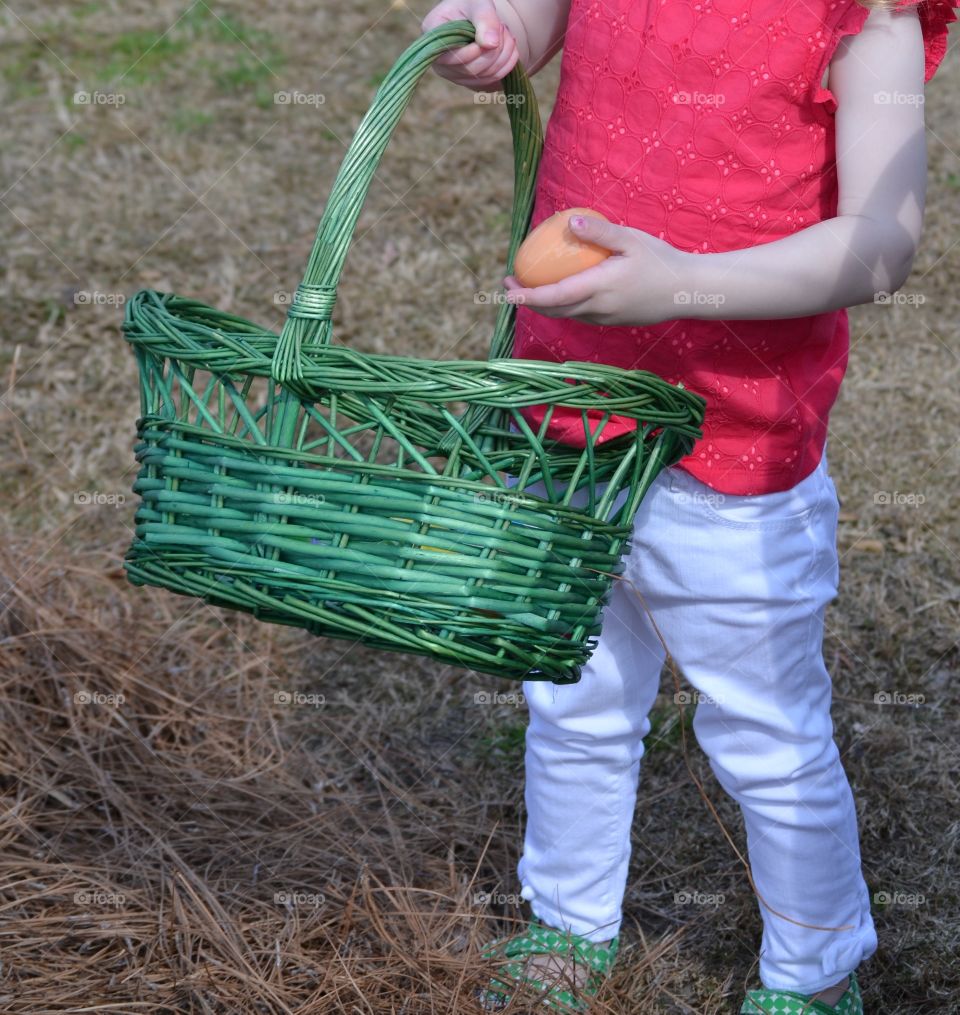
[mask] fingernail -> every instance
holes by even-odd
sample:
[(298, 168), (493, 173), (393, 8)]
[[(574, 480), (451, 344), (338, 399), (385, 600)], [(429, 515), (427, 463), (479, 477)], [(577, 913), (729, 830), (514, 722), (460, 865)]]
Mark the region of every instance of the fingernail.
[(570, 222), (571, 227), (575, 229), (583, 229), (585, 226), (585, 219), (581, 216), (577, 215), (571, 217)]
[(495, 45), (499, 40), (499, 32), (495, 30), (491, 29), (485, 32), (484, 37), (484, 41), (489, 45)]

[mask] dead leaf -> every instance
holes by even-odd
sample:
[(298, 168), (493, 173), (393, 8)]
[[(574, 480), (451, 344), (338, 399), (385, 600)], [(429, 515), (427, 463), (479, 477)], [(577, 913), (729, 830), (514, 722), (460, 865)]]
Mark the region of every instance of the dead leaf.
[(865, 552), (883, 552), (885, 549), (885, 544), (879, 540), (867, 539), (869, 540), (859, 540), (849, 549)]

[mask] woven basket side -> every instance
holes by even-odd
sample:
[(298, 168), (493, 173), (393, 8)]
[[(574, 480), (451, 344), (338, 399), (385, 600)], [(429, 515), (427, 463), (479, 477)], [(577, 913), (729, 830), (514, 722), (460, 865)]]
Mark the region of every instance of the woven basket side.
[[(634, 512), (653, 479), (699, 438), (704, 400), (653, 375), (594, 363), (549, 363), (511, 358), (515, 307), (501, 302), (488, 361), (455, 362), (369, 355), (330, 342), (335, 291), (368, 183), (417, 82), (435, 57), (474, 38), (470, 22), (454, 22), (425, 34), (405, 52), (388, 75), (351, 146), (326, 204), (308, 267), (279, 335), (195, 300), (143, 289), (126, 302), (123, 333), (135, 349), (140, 377), (136, 536), (125, 559), (128, 578), (336, 638), (347, 638), (393, 651), (425, 655), (467, 668), (511, 678), (575, 682), (593, 647), (601, 613), (631, 536)], [(504, 81), (511, 121), (516, 171), (508, 271), (528, 224), (542, 135), (534, 97), (519, 65)], [(587, 446), (558, 445), (544, 436), (551, 414), (559, 405), (580, 409)], [(614, 415), (635, 419), (635, 430), (601, 444), (602, 429)], [(534, 433), (520, 412), (526, 405), (547, 405), (545, 424)]]

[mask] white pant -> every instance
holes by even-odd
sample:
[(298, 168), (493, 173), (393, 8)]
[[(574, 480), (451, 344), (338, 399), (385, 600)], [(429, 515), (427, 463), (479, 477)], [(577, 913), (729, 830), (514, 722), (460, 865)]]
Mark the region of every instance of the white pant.
[[(623, 573), (639, 590), (680, 670), (697, 693), (693, 730), (720, 784), (740, 805), (745, 823), (751, 872), (760, 893), (772, 908), (796, 920), (822, 927), (853, 926), (845, 931), (807, 929), (771, 913), (760, 903), (763, 927), (759, 972), (764, 987), (813, 993), (839, 981), (878, 948), (862, 872), (854, 800), (833, 737), (830, 678), (822, 658), (824, 609), (836, 595), (839, 574), (836, 538), (838, 499), (824, 456), (817, 470), (789, 491), (753, 496), (721, 495), (678, 468), (665, 469), (652, 484), (638, 510)], [(549, 924), (603, 942), (619, 932), (644, 736), (651, 730), (648, 714), (659, 688), (664, 651), (634, 591), (616, 580), (602, 619), (601, 637), (577, 684), (523, 681), (529, 713), (525, 755), (527, 827), (518, 874), (534, 914)], [(698, 891), (712, 892), (708, 877)]]

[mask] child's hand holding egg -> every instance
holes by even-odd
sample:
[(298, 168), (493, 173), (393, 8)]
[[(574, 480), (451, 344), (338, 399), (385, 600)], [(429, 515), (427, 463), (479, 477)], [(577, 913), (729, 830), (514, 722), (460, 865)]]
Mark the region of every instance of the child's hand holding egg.
[(570, 230), (569, 221), (573, 215), (589, 216), (608, 222), (605, 216), (588, 208), (569, 208), (558, 212), (543, 221), (527, 235), (518, 250), (514, 265), (514, 276), (525, 287), (530, 288), (554, 283), (602, 262), (611, 254), (610, 250), (579, 238)]
[(612, 223), (604, 215), (590, 208), (568, 208), (555, 213), (532, 230), (520, 246), (515, 257), (513, 274), (505, 279), (507, 303), (526, 305), (543, 316), (571, 318), (604, 326), (642, 326), (678, 317), (675, 295), (681, 284), (694, 288), (687, 280), (692, 276), (696, 258), (645, 231)]

